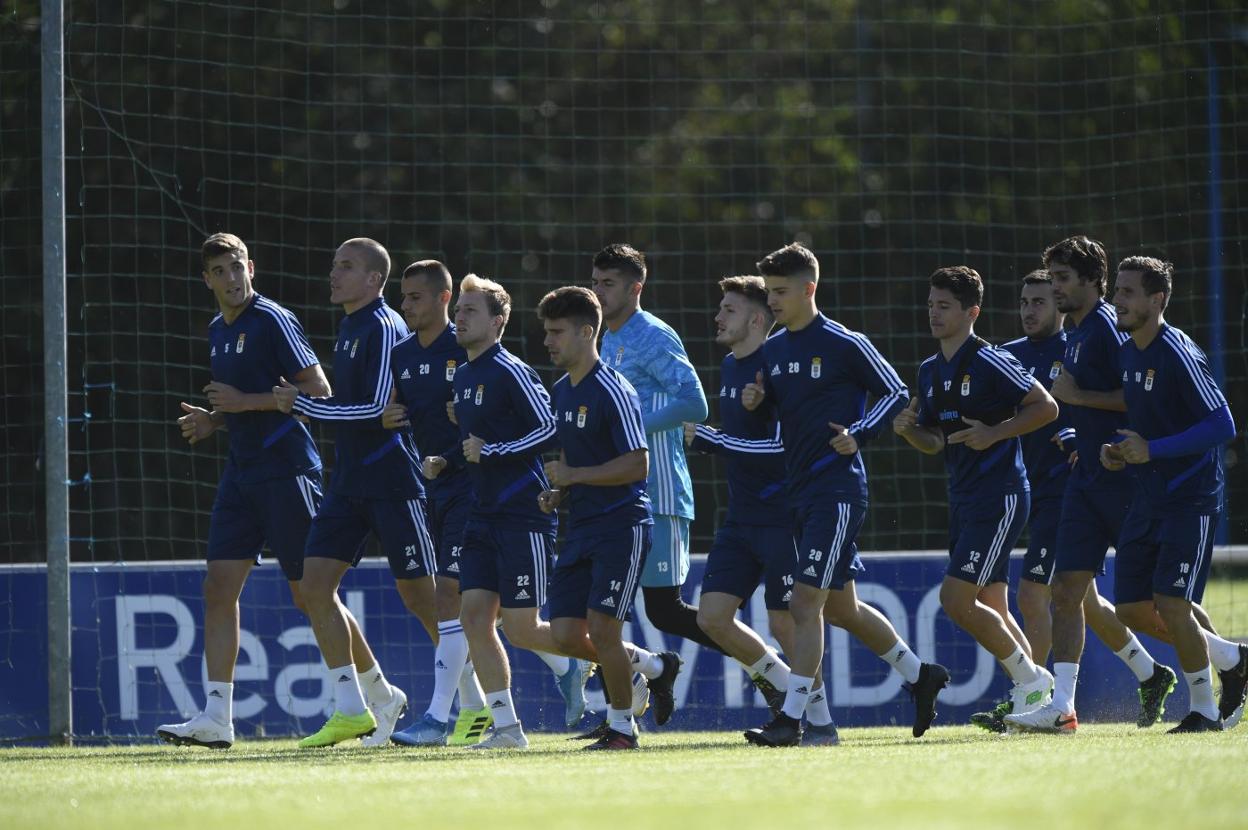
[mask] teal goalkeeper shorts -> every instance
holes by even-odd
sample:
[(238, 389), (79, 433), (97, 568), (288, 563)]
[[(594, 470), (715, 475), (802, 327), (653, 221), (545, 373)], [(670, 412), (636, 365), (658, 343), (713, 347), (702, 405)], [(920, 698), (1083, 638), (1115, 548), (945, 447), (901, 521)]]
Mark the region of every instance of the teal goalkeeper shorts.
[(683, 585), (688, 575), (689, 566), (690, 520), (681, 516), (655, 514), (651, 550), (646, 559), (641, 581), (642, 587), (669, 587)]

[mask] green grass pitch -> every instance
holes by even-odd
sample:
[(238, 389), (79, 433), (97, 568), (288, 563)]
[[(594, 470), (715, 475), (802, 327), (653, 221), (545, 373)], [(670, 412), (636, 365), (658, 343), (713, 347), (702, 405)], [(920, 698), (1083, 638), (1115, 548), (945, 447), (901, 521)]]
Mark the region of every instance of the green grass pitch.
[(242, 742), (226, 753), (155, 745), (0, 749), (0, 827), (49, 827), (302, 830), (324, 828), (631, 828), (926, 827), (1074, 828), (1143, 827), (1244, 828), (1248, 823), (1248, 794), (1243, 785), (1248, 759), (1248, 728), (1215, 735), (1168, 736), (1161, 726), (1143, 732), (1126, 724), (1085, 725), (1076, 736), (990, 736), (971, 727), (936, 727), (920, 741), (898, 728), (844, 729), (841, 747), (768, 750), (747, 746), (738, 733), (644, 733), (642, 752), (587, 755), (562, 735), (535, 735), (529, 751), (479, 755), (460, 749), (425, 750), (340, 748), (301, 752), (292, 741)]

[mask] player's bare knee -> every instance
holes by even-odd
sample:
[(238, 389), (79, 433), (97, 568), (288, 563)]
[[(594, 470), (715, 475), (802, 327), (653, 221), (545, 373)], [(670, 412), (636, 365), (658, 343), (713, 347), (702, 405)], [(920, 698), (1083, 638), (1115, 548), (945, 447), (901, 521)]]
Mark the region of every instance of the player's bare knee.
[(1066, 611), (1072, 611), (1082, 606), (1087, 590), (1087, 583), (1084, 579), (1066, 573), (1056, 575), (1051, 588), (1052, 603), (1054, 607)]
[(955, 623), (963, 623), (976, 603), (976, 590), (973, 584), (950, 578), (946, 578), (941, 586), (939, 596), (941, 607)]
[(469, 637), (477, 636), (483, 633), (488, 633), (494, 630), (497, 617), (496, 608), (487, 604), (482, 604), (469, 600), (461, 604), (459, 619)]
[(216, 578), (214, 574), (210, 573), (205, 576), (202, 585), (203, 595), (206, 607), (215, 607), (225, 604), (225, 593), (220, 579)]
[(306, 613), (315, 614), (330, 608), (336, 603), (336, 587), (328, 581), (306, 576), (300, 583), (300, 592)]
[(726, 615), (720, 609), (708, 607), (704, 605), (698, 608), (697, 617), (697, 624), (702, 630), (713, 637), (720, 635), (731, 625), (732, 614)]
[(605, 615), (590, 615), (587, 621), (587, 633), (596, 650), (600, 650), (618, 645), (621, 639), (621, 626), (618, 621)]
[(857, 630), (857, 624), (860, 620), (859, 609), (856, 602), (848, 606), (835, 602), (826, 602), (823, 607), (822, 612), (823, 619), (826, 624), (850, 630)]
[(818, 621), (825, 613), (826, 593), (803, 585), (797, 585), (790, 601), (789, 611), (796, 625), (801, 625)]
[[(1021, 613), (1027, 618), (1042, 617), (1050, 613), (1051, 599), (1050, 593), (1037, 583), (1023, 583), (1018, 591), (1017, 602)], [(1026, 585), (1035, 585), (1035, 588), (1027, 588)]]
[(551, 630), (552, 638), (556, 646), (564, 653), (571, 652), (578, 649), (585, 634), (578, 627), (566, 625), (552, 625)]
[(306, 616), (308, 611), (302, 595), (298, 582), (289, 582), (290, 587), (292, 603), (296, 609)]
[(461, 604), (457, 581), (438, 577), (435, 586), (435, 602), (438, 620), (450, 620), (457, 619), (460, 613)]
[(1167, 627), (1173, 630), (1179, 625), (1193, 618), (1191, 603), (1184, 598), (1158, 595), (1154, 598), (1157, 612)]
[(437, 616), (439, 621), (445, 621), (458, 619), (460, 612), (460, 604), (457, 596), (453, 598), (445, 597), (439, 593), (436, 599), (436, 608)]
[(772, 635), (781, 646), (781, 650), (787, 653), (791, 653), (794, 630), (794, 624), (792, 616), (787, 610), (783, 611), (769, 611), (768, 618), (770, 631)]
[(427, 617), (432, 617), (433, 603), (413, 585), (399, 588), (400, 595), (406, 609), (414, 615), (423, 620)]
[(941, 605), (947, 616), (956, 624), (963, 628), (972, 619), (974, 604), (959, 597), (951, 597), (947, 598), (942, 596)]
[(1152, 610), (1141, 603), (1128, 603), (1115, 606), (1115, 614), (1119, 621), (1130, 628), (1143, 631), (1150, 630), (1155, 626)]
[(536, 635), (535, 626), (536, 620), (526, 617), (513, 617), (504, 618), (502, 629), (510, 643), (519, 648), (540, 649), (543, 645)]

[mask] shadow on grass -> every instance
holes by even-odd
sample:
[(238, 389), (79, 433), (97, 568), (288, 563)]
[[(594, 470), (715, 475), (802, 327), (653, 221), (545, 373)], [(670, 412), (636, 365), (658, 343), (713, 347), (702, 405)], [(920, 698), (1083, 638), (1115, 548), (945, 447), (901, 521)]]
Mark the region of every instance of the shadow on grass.
[[(553, 758), (574, 755), (585, 750), (586, 742), (543, 740), (524, 750), (473, 751), (467, 748), (405, 748), (394, 746), (381, 748), (337, 747), (312, 750), (289, 746), (256, 746), (256, 742), (249, 742), (228, 750), (156, 745), (141, 748), (59, 749), (54, 751), (29, 749), (0, 753), (0, 764), (41, 762), (70, 763), (78, 762), (135, 765), (208, 765), (260, 763), (287, 763), (298, 764), (343, 762), (377, 764), (440, 763), (490, 763), (493, 759), (525, 757)], [(643, 735), (641, 749), (635, 754), (673, 753), (677, 752), (751, 748), (742, 740), (740, 744), (712, 739), (673, 743), (668, 738), (662, 743), (646, 743)]]
[[(372, 748), (340, 746), (313, 750), (261, 741), (246, 741), (230, 750), (212, 750), (196, 747), (182, 747), (159, 744), (137, 747), (73, 748), (51, 750), (29, 748), (0, 752), (0, 763), (59, 762), (118, 763), (128, 765), (197, 765), (346, 763), (395, 764), (491, 763), (499, 759), (530, 757), (547, 759), (572, 756), (584, 751), (587, 742), (541, 736), (526, 750), (475, 751), (457, 747), (408, 748), (395, 746)], [(756, 753), (770, 750), (748, 744), (737, 731), (715, 733), (642, 734), (640, 749), (632, 755), (735, 750)], [(920, 745), (955, 746), (1001, 740), (1000, 736), (976, 733), (940, 734), (945, 730), (934, 730), (920, 740), (906, 735), (848, 735), (839, 747), (819, 747), (826, 752), (897, 748)], [(681, 740), (681, 734), (697, 738)]]

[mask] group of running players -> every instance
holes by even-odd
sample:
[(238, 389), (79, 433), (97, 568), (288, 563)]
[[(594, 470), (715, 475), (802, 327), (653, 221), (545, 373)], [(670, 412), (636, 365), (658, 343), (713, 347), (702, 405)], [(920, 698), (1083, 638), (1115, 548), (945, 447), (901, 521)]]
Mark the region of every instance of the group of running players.
[[(295, 314), (254, 290), (255, 267), (241, 238), (218, 232), (201, 246), (202, 274), (220, 309), (208, 328), (212, 376), (205, 407), (183, 402), (178, 424), (191, 445), (227, 428), (230, 447), (210, 522), (205, 599), (206, 708), (187, 722), (160, 726), (157, 735), (170, 743), (225, 748), (234, 743), (232, 678), (239, 645), (239, 595), (264, 546), (278, 560), (323, 655), (334, 712), (300, 747), (324, 747), (360, 738), (365, 744), (521, 749), (529, 745), (512, 700), (510, 661), (497, 631), (550, 666), (571, 729), (586, 713), (586, 679), (600, 667), (607, 718), (582, 736), (591, 750), (637, 748), (637, 718), (650, 708), (658, 726), (672, 717), (680, 657), (622, 640), (640, 586), (646, 616), (659, 630), (726, 654), (744, 666), (773, 714), (744, 738), (764, 747), (839, 743), (822, 678), (825, 622), (849, 631), (903, 677), (914, 704), (913, 736), (927, 732), (949, 670), (916, 655), (883, 614), (856, 596), (857, 537), (869, 507), (862, 447), (889, 429), (921, 453), (943, 453), (948, 474), (949, 562), (939, 595), (945, 614), (998, 660), (1014, 686), (1007, 700), (971, 720), (988, 730), (1074, 733), (1076, 683), (1086, 625), (1127, 664), (1139, 682), (1140, 728), (1159, 722), (1178, 674), (1151, 658), (1135, 631), (1174, 644), (1192, 706), (1171, 732), (1218, 731), (1239, 722), (1248, 688), (1248, 647), (1219, 637), (1200, 604), (1224, 499), (1221, 446), (1235, 434), (1230, 409), (1199, 347), (1163, 318), (1172, 291), (1173, 265), (1137, 255), (1118, 264), (1111, 303), (1109, 261), (1101, 244), (1081, 235), (1051, 245), (1019, 288), (1023, 336), (997, 348), (973, 334), (985, 291), (980, 275), (968, 266), (940, 267), (929, 278), (928, 321), (939, 346), (909, 388), (869, 338), (825, 316), (815, 304), (820, 263), (808, 248), (791, 243), (758, 261), (755, 275), (721, 279), (715, 341), (727, 350), (720, 373), (719, 428), (707, 426), (707, 396), (677, 333), (639, 304), (648, 277), (645, 256), (630, 245), (610, 244), (593, 257), (590, 285), (556, 288), (537, 304), (550, 362), (564, 374), (548, 392), (537, 372), (500, 344), (513, 307), (504, 286), (470, 273), (459, 281), (452, 322), (453, 279), (441, 261), (417, 260), (401, 272), (401, 315), (382, 297), (392, 266), (386, 248), (368, 238), (349, 239), (336, 249), (329, 298), (345, 312), (334, 343), (332, 390)], [(399, 730), (409, 698), (389, 681), (337, 589), (372, 535), (379, 541), (404, 604), (434, 640), (433, 693), (422, 718)], [(698, 608), (684, 601), (694, 497), (685, 452), (720, 455), (729, 491), (728, 509), (709, 553)], [(761, 583), (777, 651), (735, 615)], [(1025, 525), (1029, 541), (1017, 594), (1021, 626), (1008, 608), (1006, 566)], [(325, 492), (310, 420), (334, 424), (335, 464)], [(1114, 605), (1098, 594), (1094, 579), (1115, 547)]]

